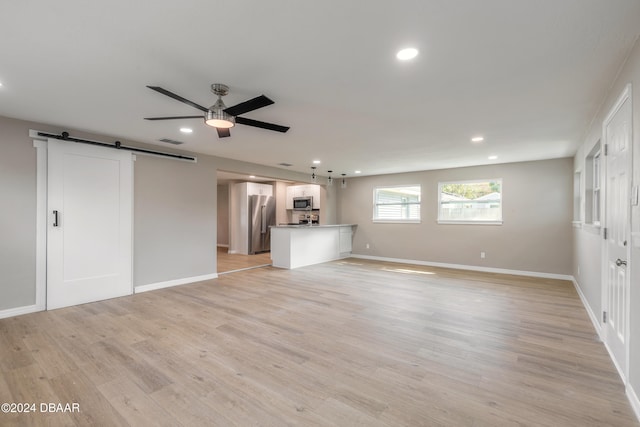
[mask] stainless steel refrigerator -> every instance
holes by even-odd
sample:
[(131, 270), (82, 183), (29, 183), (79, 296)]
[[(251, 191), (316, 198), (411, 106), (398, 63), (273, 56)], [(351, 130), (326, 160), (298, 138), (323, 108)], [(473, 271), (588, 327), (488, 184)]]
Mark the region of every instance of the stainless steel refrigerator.
[(248, 234), (248, 254), (253, 254), (270, 251), (270, 226), (275, 225), (275, 199), (273, 196), (259, 195), (250, 195), (248, 202), (249, 214), (248, 223), (249, 227)]

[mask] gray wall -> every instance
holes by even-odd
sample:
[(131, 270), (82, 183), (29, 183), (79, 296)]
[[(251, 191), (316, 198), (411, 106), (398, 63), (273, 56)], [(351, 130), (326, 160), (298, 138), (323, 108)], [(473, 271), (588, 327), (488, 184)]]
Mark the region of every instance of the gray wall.
[(229, 246), (229, 184), (217, 185), (217, 245)]
[(134, 285), (137, 286), (216, 273), (216, 215), (216, 169), (212, 158), (198, 155), (198, 163), (192, 163), (155, 157), (138, 155), (134, 168)]
[[(354, 237), (354, 254), (412, 260), (567, 275), (572, 273), (572, 244), (571, 237), (572, 201), (572, 159), (552, 160), (439, 170), (348, 179), (347, 189), (338, 189), (338, 220), (342, 223), (357, 223), (358, 227)], [(438, 202), (438, 182), (444, 181), (487, 179), (503, 178), (503, 225), (451, 225), (437, 224)], [(372, 222), (374, 186), (421, 184), (422, 193), (421, 224), (384, 224)], [(480, 258), (481, 250), (487, 254), (485, 259)]]
[(276, 201), (276, 224), (285, 223), (290, 222), (289, 213), (286, 208), (286, 191), (288, 184), (284, 182), (274, 182), (274, 194)]
[(36, 230), (36, 177), (35, 173), (36, 153), (31, 139), (27, 138), (28, 128), (23, 122), (18, 122), (0, 117), (0, 277), (0, 310), (35, 304)]
[[(608, 93), (598, 113), (588, 131), (583, 144), (575, 156), (575, 170), (584, 170), (585, 157), (593, 146), (602, 136), (602, 124), (609, 112), (628, 83), (632, 83), (633, 137), (633, 185), (640, 185), (640, 41), (637, 41), (626, 62)], [(575, 257), (573, 273), (592, 310), (599, 321), (602, 310), (601, 289), (601, 263), (603, 239), (599, 236), (600, 230), (585, 225), (574, 229), (574, 237)], [(635, 391), (636, 395), (640, 395), (640, 227), (640, 206), (632, 206), (631, 211), (631, 230), (633, 234), (629, 264), (631, 275), (630, 304), (630, 351), (629, 384)]]

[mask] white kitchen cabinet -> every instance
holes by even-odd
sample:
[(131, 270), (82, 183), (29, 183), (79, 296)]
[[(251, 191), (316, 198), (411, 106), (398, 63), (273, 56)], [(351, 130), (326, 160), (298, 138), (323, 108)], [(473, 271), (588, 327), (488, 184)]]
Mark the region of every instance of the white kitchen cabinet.
[(273, 196), (273, 186), (270, 184), (263, 184), (252, 182), (247, 182), (247, 195), (262, 195)]
[(320, 209), (320, 186), (316, 184), (309, 184), (302, 186), (302, 192), (303, 192), (302, 196), (311, 196), (313, 199), (313, 209), (316, 210)]
[(313, 210), (319, 210), (321, 202), (320, 201), (321, 194), (320, 185), (314, 184), (307, 184), (305, 185), (299, 185), (291, 186), (287, 187), (286, 192), (286, 209), (293, 209), (293, 198), (298, 197), (306, 197), (311, 196), (313, 199)]
[(350, 224), (349, 226), (340, 226), (339, 243), (339, 251), (341, 255), (351, 253), (352, 249), (352, 244), (353, 228)]
[(286, 189), (286, 196), (285, 205), (286, 209), (290, 210), (293, 209), (293, 200), (295, 191), (294, 190), (296, 186), (288, 186)]

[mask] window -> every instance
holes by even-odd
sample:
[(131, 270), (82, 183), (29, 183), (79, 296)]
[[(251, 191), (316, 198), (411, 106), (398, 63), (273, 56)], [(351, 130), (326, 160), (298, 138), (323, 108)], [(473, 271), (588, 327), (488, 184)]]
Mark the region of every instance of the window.
[(592, 196), (593, 208), (592, 210), (593, 214), (592, 219), (594, 224), (600, 224), (600, 166), (601, 156), (599, 151), (593, 159), (593, 198)]
[(585, 223), (598, 226), (600, 223), (601, 209), (600, 211), (601, 201), (601, 189), (600, 185), (601, 179), (601, 145), (599, 140), (587, 156), (585, 160), (585, 182), (586, 186), (585, 191)]
[(438, 223), (467, 223), (502, 224), (502, 179), (496, 179), (486, 180), (443, 182), (439, 183), (439, 208)]
[(573, 219), (574, 223), (579, 223), (582, 219), (581, 211), (582, 207), (582, 195), (581, 174), (580, 170), (574, 173), (573, 194)]
[(410, 186), (378, 187), (374, 188), (374, 207), (373, 220), (379, 222), (420, 222), (420, 205), (421, 189), (420, 185), (412, 185)]

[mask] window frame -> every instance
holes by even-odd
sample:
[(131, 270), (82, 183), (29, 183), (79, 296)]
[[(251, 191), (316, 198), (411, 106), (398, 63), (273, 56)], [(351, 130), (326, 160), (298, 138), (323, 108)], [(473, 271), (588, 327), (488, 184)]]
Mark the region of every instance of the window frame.
[[(384, 185), (374, 186), (373, 190), (372, 223), (392, 223), (415, 224), (421, 223), (422, 219), (422, 184), (401, 184), (399, 185)], [(377, 203), (377, 191), (382, 189), (401, 188), (408, 188), (411, 187), (417, 187), (419, 190), (419, 201), (417, 202), (397, 204), (387, 204), (390, 205), (399, 205), (403, 206), (418, 205), (418, 219), (404, 219), (400, 218), (396, 219), (382, 219), (376, 218), (377, 206), (383, 204)]]
[[(437, 208), (438, 212), (437, 217), (437, 223), (445, 225), (449, 224), (458, 225), (502, 225), (504, 221), (503, 212), (503, 202), (504, 184), (502, 178), (489, 178), (487, 179), (459, 180), (451, 181), (444, 181), (438, 182), (437, 201)], [(490, 183), (488, 182), (498, 182), (500, 186), (500, 218), (497, 220), (475, 220), (463, 219), (457, 220), (453, 219), (442, 219), (442, 207), (441, 202), (442, 188), (444, 185), (457, 184)]]
[(584, 192), (584, 215), (583, 219), (585, 226), (598, 230), (601, 226), (602, 214), (602, 178), (604, 155), (604, 146), (599, 138), (591, 148), (585, 157), (584, 174), (584, 181), (585, 185)]
[(576, 223), (582, 222), (582, 171), (577, 169), (574, 173), (573, 192), (573, 222)]
[(592, 175), (593, 179), (592, 186), (592, 224), (596, 226), (600, 226), (601, 220), (601, 175), (602, 167), (601, 169), (602, 157), (602, 150), (599, 150), (593, 157), (593, 171)]

